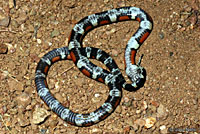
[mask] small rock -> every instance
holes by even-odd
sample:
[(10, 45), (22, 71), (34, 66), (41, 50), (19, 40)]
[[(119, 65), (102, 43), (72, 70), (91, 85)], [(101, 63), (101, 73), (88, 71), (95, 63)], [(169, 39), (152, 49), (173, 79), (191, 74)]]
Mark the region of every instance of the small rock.
[(10, 23), (10, 17), (5, 17), (4, 19), (0, 20), (0, 26), (8, 27)]
[(122, 104), (123, 106), (130, 107), (132, 104), (132, 100), (127, 97), (124, 97), (124, 102)]
[(108, 0), (104, 0), (104, 3), (108, 3), (110, 1)]
[(93, 97), (92, 100), (92, 102), (96, 103), (100, 101), (101, 99), (101, 97)]
[(7, 111), (7, 107), (6, 106), (2, 106), (1, 108), (0, 106), (0, 114), (5, 114)]
[(53, 120), (49, 121), (50, 128), (55, 128), (56, 125), (57, 127), (58, 121), (59, 120)]
[(140, 114), (141, 112), (141, 110), (139, 108), (137, 111), (136, 109), (136, 114)]
[(11, 127), (11, 123), (10, 120), (8, 120), (4, 122), (5, 124), (5, 126), (10, 127)]
[[(2, 71), (2, 74), (0, 71), (0, 79), (1, 81), (6, 79), (8, 75), (8, 72), (6, 71)], [(1, 95), (1, 97), (2, 97), (2, 96)]]
[(111, 30), (106, 32), (107, 36), (108, 35), (112, 34), (116, 32), (116, 29), (115, 28), (111, 29)]
[(42, 108), (36, 108), (34, 112), (33, 111), (33, 116), (32, 123), (34, 124), (38, 124), (42, 122), (49, 116), (50, 116), (50, 111), (49, 113), (46, 109)]
[(13, 8), (14, 7), (14, 3), (13, 0), (9, 0), (9, 8)]
[(130, 126), (133, 126), (134, 124), (133, 120), (131, 118), (127, 118), (129, 119), (126, 119), (126, 123)]
[(17, 119), (19, 123), (20, 126), (23, 127), (30, 125), (30, 121), (26, 118), (25, 119), (24, 115), (22, 115), (17, 118)]
[(3, 44), (1, 44), (0, 47), (0, 54), (6, 54), (8, 50), (8, 49), (7, 45)]
[(100, 94), (99, 93), (95, 93), (94, 97), (95, 96), (96, 97), (100, 97)]
[(160, 129), (159, 127), (161, 134), (167, 134), (168, 132), (168, 130), (165, 125), (161, 125), (163, 126), (160, 126)]
[(139, 125), (141, 127), (143, 127), (145, 124), (145, 120), (143, 119), (136, 119), (138, 120), (134, 121), (134, 124)]
[(24, 85), (16, 80), (12, 79), (8, 79), (8, 84), (10, 92), (11, 91), (22, 91), (24, 89)]
[(157, 117), (160, 118), (165, 118), (167, 115), (167, 110), (161, 103), (157, 109)]
[(135, 101), (141, 101), (143, 99), (143, 95), (141, 94), (136, 94), (134, 98)]
[(143, 108), (145, 111), (148, 107), (147, 102), (145, 101), (142, 102)]
[(27, 22), (26, 21), (28, 17), (28, 16), (25, 11), (21, 11), (19, 14), (19, 18), (18, 16), (17, 21), (19, 24), (25, 23), (23, 22)]
[(164, 34), (165, 33), (161, 32), (159, 34), (160, 39), (164, 39)]
[(43, 127), (40, 131), (40, 134), (47, 134), (45, 133), (49, 130), (48, 129), (44, 129)]
[[(15, 115), (20, 112), (19, 111), (19, 110), (22, 111), (21, 109), (10, 109), (9, 112), (11, 115)], [(13, 104), (13, 106), (17, 106), (17, 104)]]
[(31, 62), (37, 62), (41, 59), (40, 58), (38, 58), (42, 56), (39, 55), (39, 57), (38, 56), (38, 55), (32, 53), (30, 55)]
[(194, 105), (197, 105), (198, 103), (198, 99), (196, 98), (194, 99), (192, 99)]
[(116, 108), (115, 112), (120, 114), (122, 111), (122, 107), (120, 105)]
[(134, 124), (133, 123), (132, 128), (134, 131), (134, 132), (138, 131), (139, 127), (139, 125), (138, 124)]
[(60, 89), (58, 88), (60, 88), (58, 80), (55, 84), (55, 88), (59, 91)]
[(157, 112), (157, 108), (154, 106), (152, 106), (148, 109), (151, 109), (152, 113), (156, 113)]
[(10, 53), (14, 53), (16, 50), (16, 49), (12, 44), (6, 43), (4, 44), (7, 45), (8, 49), (8, 50)]
[(31, 17), (32, 16), (35, 16), (37, 13), (35, 9), (32, 9), (30, 12)]
[(151, 103), (153, 106), (158, 107), (159, 105), (159, 103), (155, 101), (151, 101)]
[(118, 56), (118, 51), (113, 49), (111, 53), (113, 54), (111, 55)]
[(126, 107), (130, 107), (132, 105), (132, 101), (130, 99), (128, 102), (124, 102), (122, 105)]
[(192, 16), (191, 18), (190, 16), (190, 23), (193, 27), (198, 21), (198, 18), (196, 16)]
[(128, 126), (124, 128), (124, 134), (129, 134), (131, 129), (130, 126)]
[(98, 46), (102, 46), (102, 43), (101, 42), (97, 42), (96, 45), (96, 46), (100, 47)]
[(61, 34), (60, 33), (59, 31), (55, 29), (51, 34), (51, 36), (52, 38), (57, 36)]
[(154, 126), (155, 122), (156, 122), (156, 118), (152, 117), (150, 117), (145, 120), (145, 124), (144, 127), (147, 128), (152, 128), (150, 127)]
[(44, 44), (44, 47), (42, 47), (46, 50), (48, 50), (49, 49), (51, 45), (50, 46), (50, 42), (46, 41), (42, 44)]
[(124, 102), (129, 102), (130, 99), (128, 97), (124, 97)]
[(58, 101), (63, 102), (65, 101), (65, 99), (60, 93), (56, 93), (55, 96), (55, 97)]
[(97, 134), (102, 133), (102, 130), (98, 128), (93, 128), (92, 130), (91, 128), (91, 133), (93, 134)]
[(95, 84), (91, 83), (90, 82), (89, 87), (93, 87), (94, 85)]
[(37, 39), (37, 43), (40, 44), (42, 43), (41, 39)]
[(129, 134), (136, 134), (134, 130), (130, 130)]
[(26, 93), (24, 92), (17, 97), (18, 105), (20, 105), (24, 107), (26, 107), (31, 103), (31, 99), (29, 95)]

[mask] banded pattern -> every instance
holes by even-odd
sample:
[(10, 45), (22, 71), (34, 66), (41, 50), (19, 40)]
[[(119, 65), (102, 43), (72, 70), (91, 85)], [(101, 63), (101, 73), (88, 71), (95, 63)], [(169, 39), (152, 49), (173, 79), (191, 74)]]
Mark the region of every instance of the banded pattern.
[(124, 80), (124, 83), (122, 83), (122, 87), (129, 91), (134, 91), (144, 85), (145, 80), (145, 76), (146, 72), (145, 72), (144, 68), (139, 65), (136, 65), (135, 60), (136, 53), (139, 48), (149, 35), (151, 32), (153, 27), (153, 23), (151, 17), (141, 9), (140, 8), (132, 7), (124, 7), (120, 8), (114, 9), (107, 11), (90, 15), (80, 20), (74, 27), (69, 38), (69, 47), (70, 55), (73, 61), (82, 73), (90, 78), (95, 79), (99, 79), (105, 83), (105, 76), (103, 76), (101, 72), (100, 75), (93, 77), (94, 70), (96, 66), (80, 53), (80, 48), (82, 48), (82, 41), (85, 35), (90, 31), (95, 28), (103, 25), (110, 24), (122, 21), (132, 20), (136, 20), (140, 22), (140, 25), (138, 29), (134, 35), (130, 38), (126, 47), (125, 53), (126, 73), (131, 81), (132, 81), (132, 84), (127, 84)]
[[(122, 88), (118, 82), (121, 77), (118, 77), (118, 75), (113, 75), (107, 71), (105, 69), (104, 74), (106, 77), (107, 84), (110, 89), (109, 94), (107, 99), (103, 105), (93, 112), (86, 114), (80, 114), (72, 112), (72, 111), (65, 107), (59, 102), (56, 99), (49, 91), (46, 79), (48, 72), (49, 68), (56, 62), (62, 60), (71, 60), (67, 46), (62, 48), (58, 48), (51, 51), (43, 56), (39, 62), (37, 67), (36, 70), (35, 82), (37, 89), (37, 91), (42, 100), (49, 106), (51, 110), (57, 114), (57, 115), (70, 124), (78, 126), (89, 126), (99, 122), (109, 116), (116, 108), (119, 104), (121, 100), (122, 94)], [(118, 68), (114, 60), (105, 52), (101, 50), (96, 48), (87, 47), (81, 49), (81, 53), (88, 58), (91, 58), (96, 59), (102, 62), (105, 62), (107, 58), (108, 59), (112, 62), (107, 63), (106, 65), (109, 69), (114, 68)], [(96, 71), (93, 75), (98, 75), (99, 71), (98, 72), (99, 66), (98, 68), (97, 66)]]
[[(122, 96), (122, 87), (129, 91), (135, 91), (143, 85), (145, 81), (146, 73), (143, 67), (140, 66), (140, 59), (138, 64), (135, 63), (135, 59), (136, 53), (139, 48), (151, 32), (153, 27), (153, 23), (150, 17), (144, 11), (139, 8), (133, 7), (123, 7), (99, 13), (94, 14), (86, 17), (79, 21), (74, 27), (70, 35), (69, 40), (69, 47), (58, 48), (51, 51), (42, 57), (36, 69), (35, 84), (36, 82), (37, 91), (39, 95), (46, 104), (59, 116), (64, 120), (70, 124), (78, 126), (90, 126), (94, 124), (99, 122), (109, 116), (116, 108), (119, 104)], [(108, 86), (110, 90), (109, 95), (107, 99), (103, 105), (93, 112), (86, 114), (81, 114), (75, 113), (61, 105), (51, 94), (49, 90), (47, 85), (46, 78), (48, 71), (52, 64), (61, 60), (72, 60), (82, 73), (90, 78), (100, 82), (104, 83)], [(99, 49), (90, 47), (82, 48), (82, 41), (84, 37), (88, 32), (97, 27), (108, 24), (115, 23), (122, 21), (126, 21), (129, 20), (136, 20), (140, 22), (140, 25), (138, 29), (128, 42), (125, 52), (126, 73), (131, 80), (133, 84), (127, 84), (118, 67), (114, 60), (105, 52)], [(97, 59), (107, 66), (110, 72), (102, 68), (97, 66), (88, 60), (90, 58)]]

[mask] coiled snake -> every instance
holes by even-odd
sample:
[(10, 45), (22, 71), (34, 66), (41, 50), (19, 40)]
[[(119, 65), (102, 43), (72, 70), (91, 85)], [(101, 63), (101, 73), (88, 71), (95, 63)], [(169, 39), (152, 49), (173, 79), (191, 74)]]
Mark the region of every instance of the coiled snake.
[[(133, 7), (122, 7), (90, 15), (80, 20), (74, 27), (71, 32), (69, 39), (69, 46), (55, 49), (44, 55), (39, 62), (36, 69), (35, 82), (38, 94), (41, 98), (50, 108), (53, 111), (64, 120), (70, 124), (77, 126), (90, 126), (99, 122), (103, 120), (111, 114), (116, 108), (119, 104), (121, 100), (122, 94), (122, 88), (123, 88), (129, 91), (135, 91), (143, 85), (145, 81), (146, 76), (144, 68), (139, 65), (141, 63), (136, 64), (135, 59), (137, 51), (150, 34), (153, 28), (153, 23), (151, 18), (146, 12), (139, 8)], [(83, 114), (75, 113), (62, 105), (61, 103), (57, 101), (49, 91), (46, 79), (48, 71), (52, 64), (61, 60), (72, 60), (81, 72), (88, 77), (100, 82), (105, 83), (109, 88), (109, 94), (107, 99), (103, 105), (93, 112), (87, 114)], [(130, 20), (137, 20), (140, 24), (138, 30), (134, 34), (129, 40), (125, 50), (125, 59), (126, 73), (132, 82), (132, 84), (127, 84), (118, 67), (114, 60), (105, 52), (97, 48), (88, 47), (84, 48), (82, 46), (82, 42), (84, 37), (88, 32), (97, 27), (122, 21), (127, 21)], [(104, 69), (95, 65), (89, 61), (89, 58), (96, 59), (100, 61), (107, 66), (110, 71)]]

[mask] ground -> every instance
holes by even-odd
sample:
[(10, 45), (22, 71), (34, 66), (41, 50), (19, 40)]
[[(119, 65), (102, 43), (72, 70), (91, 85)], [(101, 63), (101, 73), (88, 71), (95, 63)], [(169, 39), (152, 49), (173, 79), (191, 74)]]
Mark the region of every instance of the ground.
[[(154, 133), (176, 133), (181, 132), (200, 133), (200, 44), (200, 0), (143, 0), (139, 1), (135, 0), (114, 0), (94, 0), (90, 2), (86, 0), (23, 0), (16, 0), (16, 8), (13, 4), (13, 0), (0, 1), (0, 91), (0, 134), (15, 133), (39, 134), (57, 133), (82, 134), (80, 133), (97, 134), (101, 133), (106, 134), (128, 134), (141, 133), (145, 134)], [(49, 109), (38, 96), (34, 82), (35, 70), (40, 58), (46, 53), (56, 48), (67, 46), (68, 37), (75, 23), (84, 17), (97, 12), (100, 12), (124, 6), (135, 6), (144, 9), (152, 18), (154, 22), (154, 28), (150, 36), (141, 47), (137, 54), (137, 61), (141, 54), (144, 54), (141, 65), (147, 70), (147, 79), (143, 87), (136, 92), (130, 92), (123, 90), (123, 96), (120, 104), (115, 111), (107, 118), (103, 121), (90, 127), (82, 128), (77, 127), (67, 124)], [(81, 113), (91, 112), (104, 103), (107, 97), (109, 89), (103, 84), (99, 83), (84, 76), (74, 65), (72, 61), (63, 61), (57, 63), (51, 67), (48, 77), (48, 83), (52, 93), (61, 102), (74, 111)], [(123, 73), (124, 77), (127, 78), (124, 69), (124, 50), (127, 43), (131, 36), (138, 28), (138, 22), (128, 21), (104, 26), (93, 30), (84, 39), (83, 46), (91, 46), (100, 48), (110, 54), (115, 60)], [(93, 60), (99, 66), (104, 66)], [(37, 119), (34, 117), (41, 114)]]

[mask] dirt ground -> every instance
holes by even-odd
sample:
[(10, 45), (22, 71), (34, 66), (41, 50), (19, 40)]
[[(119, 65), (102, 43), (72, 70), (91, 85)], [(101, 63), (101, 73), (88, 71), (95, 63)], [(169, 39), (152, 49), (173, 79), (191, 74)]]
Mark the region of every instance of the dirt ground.
[[(152, 133), (156, 134), (177, 133), (188, 133), (195, 134), (200, 133), (200, 25), (200, 0), (121, 0), (94, 0), (91, 2), (84, 0), (16, 0), (16, 7), (14, 7), (13, 0), (3, 1), (0, 1), (0, 116), (0, 134), (54, 134), (66, 133), (71, 134), (133, 134), (137, 133), (148, 134)], [(115, 111), (105, 120), (93, 126), (80, 128), (67, 124), (51, 111), (38, 96), (34, 82), (35, 70), (39, 59), (46, 53), (55, 48), (66, 46), (69, 34), (75, 23), (84, 17), (94, 13), (108, 10), (114, 8), (122, 7), (125, 6), (134, 6), (142, 8), (152, 16), (154, 23), (154, 28), (152, 33), (139, 50), (137, 58), (143, 53), (142, 66), (147, 70), (147, 79), (144, 86), (136, 92), (130, 92), (123, 90), (123, 96), (120, 104)], [(103, 104), (107, 97), (109, 89), (103, 84), (97, 82), (86, 77), (74, 66), (72, 61), (61, 61), (52, 66), (49, 72), (48, 79), (49, 88), (58, 100), (74, 111), (81, 113), (91, 112)], [(138, 22), (128, 21), (104, 26), (93, 30), (84, 39), (83, 45), (97, 47), (109, 53), (115, 60), (123, 73), (124, 77), (127, 77), (124, 71), (124, 49), (131, 36), (138, 28)], [(104, 66), (97, 62), (92, 60), (100, 66)]]

